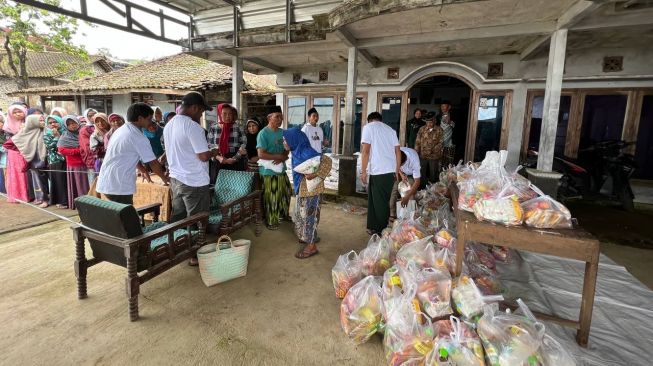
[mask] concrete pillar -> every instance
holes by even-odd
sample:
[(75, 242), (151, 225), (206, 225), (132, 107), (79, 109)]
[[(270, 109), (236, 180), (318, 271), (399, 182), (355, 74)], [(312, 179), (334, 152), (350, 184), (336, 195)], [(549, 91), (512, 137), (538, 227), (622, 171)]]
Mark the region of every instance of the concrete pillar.
[(512, 170), (516, 168), (519, 163), (521, 150), (522, 146), (523, 136), (524, 119), (527, 102), (527, 89), (525, 83), (520, 83), (513, 89), (512, 101), (508, 132), (508, 141), (507, 145), (508, 155), (506, 164), (506, 168)]
[(348, 64), (347, 83), (345, 101), (345, 110), (343, 134), (343, 155), (348, 156), (352, 155), (354, 146), (353, 141), (353, 128), (355, 119), (356, 103), (357, 62), (358, 54), (356, 47), (349, 47), (348, 52)]
[(237, 56), (232, 56), (232, 98), (231, 103), (239, 112), (239, 117), (241, 112), (241, 94), (243, 86), (243, 63), (242, 58)]
[(567, 29), (559, 29), (552, 34), (550, 45), (546, 84), (543, 112), (542, 126), (541, 130), (538, 156), (537, 169), (542, 171), (550, 172), (552, 169), (555, 145), (556, 134), (559, 112), (562, 81), (564, 71), (567, 37)]

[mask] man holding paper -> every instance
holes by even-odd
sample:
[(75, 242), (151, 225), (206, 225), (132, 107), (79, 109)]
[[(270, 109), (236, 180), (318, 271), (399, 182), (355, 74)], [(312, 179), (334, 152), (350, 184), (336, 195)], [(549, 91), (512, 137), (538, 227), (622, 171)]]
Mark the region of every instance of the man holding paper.
[[(398, 204), (402, 207), (406, 208), (411, 200), (413, 200), (421, 184), (421, 168), (419, 156), (415, 150), (407, 147), (401, 147), (401, 162), (400, 175), (401, 181), (395, 181), (391, 195), (390, 202), (390, 216), (392, 220), (397, 218)], [(400, 189), (400, 184), (404, 189)]]

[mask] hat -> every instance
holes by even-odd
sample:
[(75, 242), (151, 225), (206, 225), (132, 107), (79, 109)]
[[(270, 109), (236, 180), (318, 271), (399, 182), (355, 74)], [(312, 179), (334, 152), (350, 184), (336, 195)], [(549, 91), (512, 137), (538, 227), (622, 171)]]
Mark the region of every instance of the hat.
[(268, 114), (277, 113), (282, 113), (282, 111), (281, 106), (276, 105), (274, 106), (270, 106), (268, 109)]
[(307, 113), (308, 118), (309, 117), (314, 113), (318, 113), (316, 109), (317, 108), (312, 107), (314, 108), (310, 108)]
[(430, 120), (435, 118), (436, 114), (433, 112), (428, 112), (424, 117), (425, 120)]
[(189, 93), (185, 95), (182, 99), (181, 105), (184, 106), (188, 106), (197, 105), (201, 106), (207, 111), (211, 111), (214, 109), (211, 107), (206, 103), (204, 98), (200, 93), (196, 92), (189, 92)]

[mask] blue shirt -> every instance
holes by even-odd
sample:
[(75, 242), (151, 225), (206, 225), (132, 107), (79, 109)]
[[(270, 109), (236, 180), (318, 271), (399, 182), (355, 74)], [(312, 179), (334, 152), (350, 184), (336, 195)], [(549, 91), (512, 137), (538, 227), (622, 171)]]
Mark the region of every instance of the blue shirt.
[[(259, 133), (257, 137), (257, 149), (262, 149), (271, 154), (282, 154), (285, 150), (283, 143), (283, 131), (280, 127), (276, 132), (269, 128), (265, 126)], [(259, 166), (259, 172), (261, 176), (270, 175), (276, 175), (280, 174), (270, 170)], [(283, 162), (283, 170), (281, 174), (284, 174), (285, 170), (285, 164)]]

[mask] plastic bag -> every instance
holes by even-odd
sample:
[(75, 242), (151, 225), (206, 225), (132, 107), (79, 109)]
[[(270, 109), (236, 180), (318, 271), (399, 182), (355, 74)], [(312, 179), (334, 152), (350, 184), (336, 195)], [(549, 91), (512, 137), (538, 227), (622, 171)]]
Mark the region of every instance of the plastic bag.
[[(528, 316), (498, 312), (488, 305), (477, 325), (477, 331), (483, 343), (490, 366), (501, 366), (529, 364), (536, 359), (534, 355), (541, 345), (545, 330), (544, 325), (538, 321), (534, 321)], [(521, 299), (517, 299), (520, 309), (524, 308), (526, 312), (531, 313)]]
[(363, 276), (373, 275), (374, 276), (382, 276), (387, 269), (391, 266), (391, 248), (390, 243), (386, 238), (380, 237), (376, 234), (369, 239), (367, 247), (360, 251), (359, 257), (362, 264), (362, 272)]
[[(318, 171), (321, 159), (321, 156), (317, 156), (303, 162), (303, 163), (293, 168), (294, 171), (303, 174), (312, 174)], [(314, 191), (319, 185), (322, 181), (322, 177), (316, 177), (310, 180), (306, 180), (307, 191), (310, 192)]]
[(512, 226), (521, 225), (523, 218), (523, 211), (520, 205), (519, 200), (517, 195), (511, 193), (514, 187), (510, 184), (506, 184), (496, 196), (497, 197), (479, 199), (473, 206), (473, 211), (477, 219), (481, 221), (488, 221), (508, 226)]
[(425, 228), (415, 220), (411, 219), (403, 219), (399, 220), (395, 220), (389, 236), (392, 242), (393, 251), (397, 252), (406, 244), (422, 239), (427, 236)]
[(362, 264), (355, 251), (353, 250), (346, 254), (340, 255), (336, 263), (332, 269), (332, 280), (336, 295), (336, 297), (341, 299), (344, 298), (349, 289), (359, 281), (362, 279)]
[(436, 233), (435, 238), (436, 242), (440, 248), (448, 248), (452, 249), (455, 248), (456, 242), (456, 235), (450, 230), (446, 228), (442, 228)]
[(539, 228), (557, 229), (572, 228), (571, 213), (563, 204), (546, 195), (535, 186), (531, 184), (531, 188), (541, 196), (525, 202), (521, 205), (524, 212), (524, 223), (528, 226)]
[(436, 341), (435, 345), (427, 357), (425, 366), (485, 366), (483, 347), (478, 336), (466, 323), (462, 322), (457, 317), (451, 316), (449, 320), (444, 320), (436, 322), (433, 327), (437, 329)]
[(487, 246), (485, 245), (474, 242), (468, 242), (465, 248), (465, 261), (469, 264), (475, 264), (477, 263), (486, 267), (491, 270), (495, 268), (496, 264), (496, 260), (489, 250)]
[(451, 301), (451, 292), (452, 280), (448, 271), (439, 269), (429, 268), (423, 268), (416, 274), (415, 279), (417, 288), (416, 297), (419, 301), (423, 312), (433, 319), (448, 315), (453, 312), (450, 305)]
[(258, 161), (258, 165), (263, 167), (263, 168), (271, 170), (275, 172), (276, 173), (283, 173), (284, 163), (276, 164), (271, 160), (267, 160), (261, 159), (259, 160)]
[(547, 334), (545, 334), (541, 346), (536, 354), (536, 358), (539, 363), (538, 366), (576, 366), (576, 361), (572, 354), (554, 338)]
[(409, 200), (407, 205), (408, 206), (404, 207), (401, 205), (401, 201), (397, 201), (396, 204), (396, 208), (397, 218), (402, 219), (408, 219), (412, 218), (417, 210), (416, 200)]
[(411, 185), (406, 181), (402, 181), (398, 183), (398, 187), (397, 187), (401, 198), (405, 197), (411, 189)]
[(502, 188), (508, 175), (504, 167), (507, 156), (507, 151), (503, 150), (499, 152), (495, 151), (488, 151), (485, 158), (478, 169), (474, 170), (468, 178), (464, 181), (458, 180), (459, 194), (458, 200), (460, 209), (472, 212), (475, 204), (482, 199), (486, 200), (496, 197)]
[(437, 268), (448, 271), (451, 275), (455, 274), (456, 258), (456, 252), (455, 247), (444, 247), (436, 252), (436, 257), (435, 268)]
[(477, 287), (473, 279), (467, 276), (461, 276), (454, 284), (452, 291), (452, 296), (456, 310), (462, 316), (467, 319), (471, 319), (482, 314), (487, 301), (488, 302), (504, 300), (502, 296), (490, 296), (484, 297)]
[(383, 274), (382, 296), (384, 307), (384, 319), (388, 319), (388, 313), (394, 310), (394, 308), (398, 305), (403, 294), (403, 287), (404, 281), (400, 275), (399, 266), (393, 265)]
[(396, 258), (396, 262), (401, 268), (406, 269), (411, 261), (414, 263), (420, 268), (435, 267), (436, 263), (436, 252), (435, 247), (431, 241), (431, 237), (429, 235), (428, 237), (415, 241), (404, 246), (397, 252)]
[(520, 203), (522, 203), (531, 199), (537, 197), (538, 194), (531, 188), (531, 182), (526, 178), (519, 174), (519, 170), (523, 167), (519, 165), (514, 172), (509, 176), (504, 187), (508, 195), (513, 194), (517, 196)]
[(402, 296), (399, 304), (389, 313), (385, 329), (384, 342), (384, 348), (389, 365), (393, 366), (406, 365), (419, 365), (423, 364), (426, 356), (431, 350), (433, 346), (433, 328), (430, 319), (418, 311), (414, 304), (414, 300), (415, 288), (408, 288), (406, 293)]
[(352, 340), (357, 344), (364, 343), (375, 333), (381, 329), (382, 323), (383, 305), (381, 295), (381, 287), (378, 279), (372, 276), (367, 276), (350, 289), (341, 304), (340, 315), (341, 325), (345, 333)]

